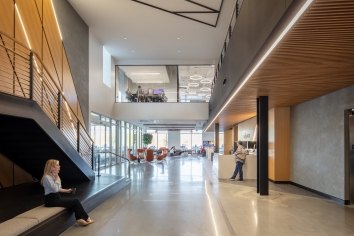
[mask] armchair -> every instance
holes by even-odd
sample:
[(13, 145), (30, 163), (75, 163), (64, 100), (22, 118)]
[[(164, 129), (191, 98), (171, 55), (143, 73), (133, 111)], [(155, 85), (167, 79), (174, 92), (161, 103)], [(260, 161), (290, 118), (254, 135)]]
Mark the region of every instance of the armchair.
[(131, 153), (132, 149), (128, 148), (130, 149), (127, 149), (127, 155), (129, 160), (135, 162), (133, 161), (137, 161), (139, 159)]
[(146, 161), (149, 161), (150, 162), (154, 160), (154, 153), (153, 155), (154, 151), (155, 150), (149, 149), (147, 149), (146, 152)]

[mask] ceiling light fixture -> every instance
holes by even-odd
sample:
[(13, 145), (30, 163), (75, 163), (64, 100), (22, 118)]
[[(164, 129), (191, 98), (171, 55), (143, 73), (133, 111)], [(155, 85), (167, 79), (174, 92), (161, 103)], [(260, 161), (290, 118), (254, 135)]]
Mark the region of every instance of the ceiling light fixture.
[(205, 84), (210, 84), (211, 82), (211, 80), (209, 79), (204, 79), (200, 80), (200, 83)]
[(195, 75), (191, 75), (189, 78), (192, 80), (201, 80), (202, 78), (202, 76), (201, 75), (193, 74)]
[(133, 72), (129, 74), (132, 75), (145, 75), (150, 76), (155, 75), (159, 75), (162, 73), (158, 72)]
[(314, 0), (307, 0), (300, 9), (295, 15), (289, 23), (280, 34), (269, 48), (253, 68), (247, 75), (243, 80), (243, 81), (240, 85), (229, 98), (209, 124), (204, 130), (205, 133), (223, 111), (229, 104), (232, 100), (245, 85), (254, 73), (260, 66), (274, 49), (288, 32), (301, 16), (304, 13)]
[(192, 83), (188, 83), (188, 87), (198, 87), (199, 85), (199, 83), (193, 82)]
[(211, 88), (206, 87), (202, 87), (201, 89), (200, 87), (200, 91), (207, 92), (211, 91)]

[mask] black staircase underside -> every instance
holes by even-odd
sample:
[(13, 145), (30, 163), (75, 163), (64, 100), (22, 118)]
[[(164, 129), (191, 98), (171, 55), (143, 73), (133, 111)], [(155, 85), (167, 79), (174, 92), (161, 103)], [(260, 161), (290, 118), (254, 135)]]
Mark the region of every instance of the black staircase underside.
[(59, 129), (55, 126), (41, 109), (34, 101), (0, 93), (0, 152), (34, 177), (40, 179), (43, 173), (43, 169), (47, 159), (57, 159), (60, 161), (61, 169), (60, 175), (64, 184), (66, 183), (90, 181), (94, 179), (95, 175), (91, 168), (72, 146)]

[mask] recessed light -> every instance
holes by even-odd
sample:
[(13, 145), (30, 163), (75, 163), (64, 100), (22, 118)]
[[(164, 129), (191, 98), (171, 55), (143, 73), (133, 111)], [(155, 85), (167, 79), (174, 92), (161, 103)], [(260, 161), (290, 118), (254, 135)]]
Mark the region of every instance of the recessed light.
[(191, 75), (189, 78), (192, 80), (201, 80), (202, 78), (202, 76), (201, 75), (193, 74), (195, 75)]
[(123, 37), (124, 41), (125, 40), (129, 39), (127, 37)]
[(192, 83), (188, 83), (188, 86), (191, 87), (198, 87), (199, 85), (199, 83), (193, 82)]
[(205, 92), (211, 91), (211, 89), (207, 87), (204, 87), (200, 88), (200, 91), (204, 91)]
[(134, 72), (130, 73), (130, 75), (159, 75), (162, 73), (156, 72)]
[(204, 79), (200, 80), (200, 83), (205, 84), (210, 84), (211, 82), (211, 80), (209, 79)]

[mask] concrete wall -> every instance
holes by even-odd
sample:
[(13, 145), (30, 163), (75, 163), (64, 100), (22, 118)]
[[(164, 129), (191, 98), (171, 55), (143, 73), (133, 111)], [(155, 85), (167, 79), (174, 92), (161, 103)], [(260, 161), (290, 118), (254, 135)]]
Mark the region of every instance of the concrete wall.
[(59, 0), (54, 0), (53, 3), (55, 6), (56, 12), (62, 35), (64, 44), (70, 67), (78, 98), (80, 102), (81, 109), (85, 122), (85, 124), (88, 128), (89, 120), (89, 28), (87, 25), (73, 8), (67, 1)]
[(345, 171), (344, 128), (344, 110), (354, 108), (354, 86), (346, 88), (304, 103), (291, 108), (291, 117), (292, 121), (291, 130), (292, 150), (291, 181), (341, 199), (345, 199)]

